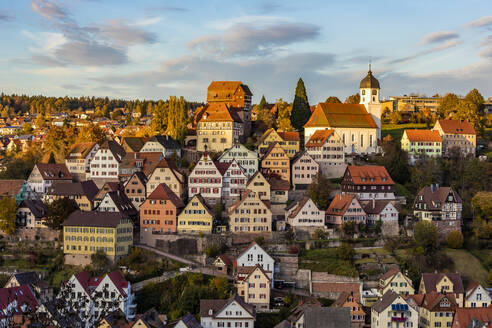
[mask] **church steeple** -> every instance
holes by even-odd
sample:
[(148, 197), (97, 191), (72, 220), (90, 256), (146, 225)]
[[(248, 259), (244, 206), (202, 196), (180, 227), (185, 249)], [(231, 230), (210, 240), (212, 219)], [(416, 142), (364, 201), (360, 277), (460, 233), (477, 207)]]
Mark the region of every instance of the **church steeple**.
[(365, 104), (367, 109), (367, 105), (371, 103), (379, 103), (379, 99), (380, 87), (379, 81), (373, 76), (372, 71), (371, 63), (369, 63), (369, 69), (367, 75), (361, 80), (360, 85), (360, 104)]

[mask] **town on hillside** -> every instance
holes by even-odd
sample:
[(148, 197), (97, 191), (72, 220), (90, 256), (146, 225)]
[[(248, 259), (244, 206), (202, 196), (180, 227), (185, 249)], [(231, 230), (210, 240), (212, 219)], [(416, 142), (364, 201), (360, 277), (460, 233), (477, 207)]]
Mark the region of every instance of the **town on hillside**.
[(0, 96), (0, 280), (0, 327), (40, 327), (267, 328), (379, 328), (490, 327), (492, 321), (492, 102), (473, 89), (467, 95), (399, 96), (382, 99), (380, 82), (370, 68), (361, 78), (358, 92), (342, 102), (334, 95), (317, 104), (309, 104), (303, 79), (299, 79), (292, 103), (280, 100), (253, 104), (253, 86), (239, 81), (211, 81), (206, 92), (206, 103), (190, 102), (179, 96), (160, 101), (6, 95)]

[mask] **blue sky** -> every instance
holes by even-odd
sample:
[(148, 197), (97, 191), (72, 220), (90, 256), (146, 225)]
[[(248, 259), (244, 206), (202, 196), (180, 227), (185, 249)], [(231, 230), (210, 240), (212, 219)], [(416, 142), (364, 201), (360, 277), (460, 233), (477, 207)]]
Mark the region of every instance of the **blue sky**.
[(488, 0), (447, 1), (429, 0), (398, 1), (394, 0), (351, 1), (190, 1), (142, 0), (138, 1), (116, 0), (1, 0), (0, 5), (0, 39), (3, 45), (0, 60), (0, 91), (7, 93), (41, 94), (59, 96), (104, 96), (131, 99), (135, 98), (164, 99), (172, 95), (183, 95), (188, 100), (205, 101), (207, 85), (213, 80), (240, 80), (249, 85), (257, 102), (263, 93), (269, 102), (281, 98), (291, 102), (298, 77), (303, 77), (311, 103), (316, 103), (334, 95), (343, 100), (358, 90), (358, 83), (366, 75), (368, 62), (372, 62), (373, 72), (380, 81), (383, 97), (414, 92), (428, 94), (451, 92), (462, 94), (477, 87), (485, 97), (492, 97), (492, 2)]

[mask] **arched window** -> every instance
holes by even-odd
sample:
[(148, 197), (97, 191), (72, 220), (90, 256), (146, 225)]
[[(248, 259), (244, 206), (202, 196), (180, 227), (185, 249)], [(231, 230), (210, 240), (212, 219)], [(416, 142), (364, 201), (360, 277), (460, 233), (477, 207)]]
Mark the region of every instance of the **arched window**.
[(366, 94), (365, 90), (362, 90), (362, 95), (365, 95)]
[(375, 96), (377, 95), (377, 90), (375, 89), (372, 90), (372, 95), (376, 95)]

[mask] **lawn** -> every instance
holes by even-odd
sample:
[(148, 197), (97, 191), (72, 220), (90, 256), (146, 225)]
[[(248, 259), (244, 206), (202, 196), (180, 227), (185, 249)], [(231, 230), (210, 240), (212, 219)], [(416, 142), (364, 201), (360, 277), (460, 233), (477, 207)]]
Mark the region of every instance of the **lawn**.
[(456, 271), (461, 273), (463, 277), (469, 280), (475, 280), (479, 282), (484, 285), (487, 285), (487, 280), (488, 274), (478, 259), (466, 250), (458, 249), (445, 249), (445, 253), (452, 258), (455, 265)]
[(377, 247), (379, 248), (361, 249), (355, 249), (355, 252), (358, 254), (368, 254), (385, 255), (390, 255), (391, 253), (384, 248), (382, 247)]
[(340, 259), (337, 258), (337, 248), (323, 248), (325, 249), (303, 250), (299, 257), (299, 269), (309, 269), (318, 272), (326, 272), (332, 274), (348, 276), (358, 276), (358, 273), (353, 263), (349, 261)]
[(383, 124), (381, 130), (382, 135), (383, 139), (387, 134), (391, 135), (392, 139), (399, 142), (402, 136), (405, 129), (428, 129), (427, 125), (424, 123), (409, 123), (405, 124)]

